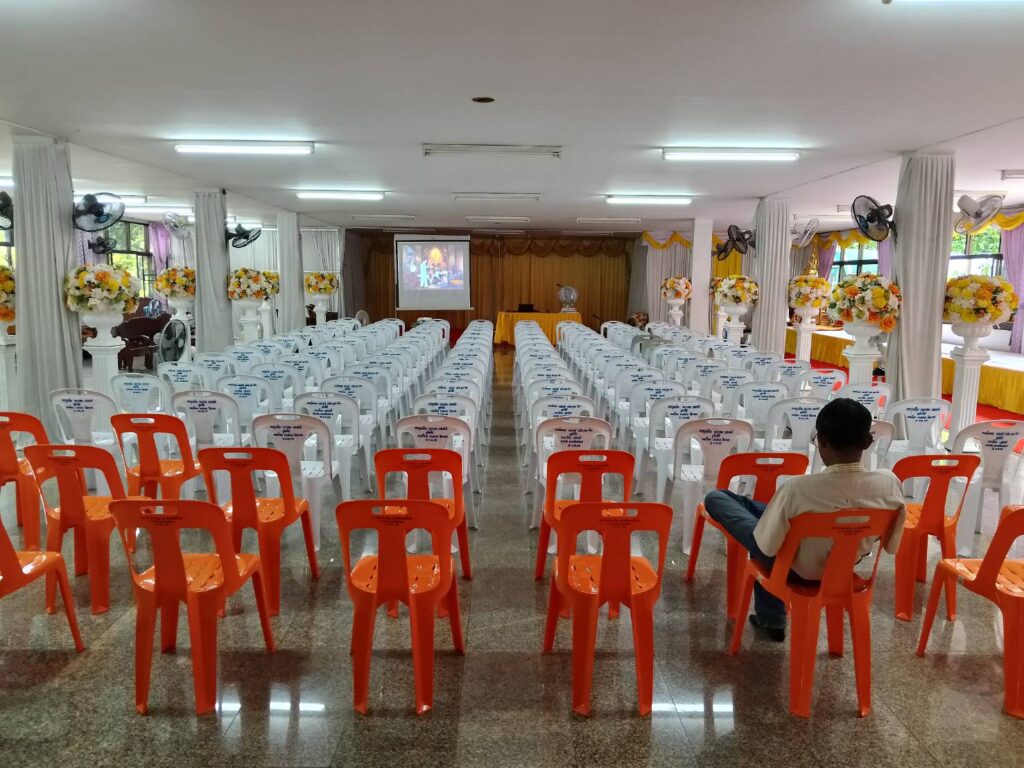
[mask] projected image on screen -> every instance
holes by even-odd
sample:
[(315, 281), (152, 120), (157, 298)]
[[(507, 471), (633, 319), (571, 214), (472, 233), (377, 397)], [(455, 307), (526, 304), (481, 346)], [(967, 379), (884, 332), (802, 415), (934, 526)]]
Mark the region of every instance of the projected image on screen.
[(395, 277), (398, 309), (455, 310), (471, 308), (470, 293), (470, 259), (468, 238), (456, 237), (441, 239), (418, 236), (408, 236), (395, 241)]
[(462, 290), (465, 285), (465, 262), (464, 243), (406, 242), (401, 245), (401, 259), (403, 287), (407, 290)]

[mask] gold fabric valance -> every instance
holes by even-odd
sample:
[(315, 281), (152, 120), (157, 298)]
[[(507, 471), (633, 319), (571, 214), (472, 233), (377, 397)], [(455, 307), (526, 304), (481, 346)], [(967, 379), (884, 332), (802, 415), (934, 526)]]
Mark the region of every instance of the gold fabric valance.
[(500, 257), (506, 255), (517, 256), (528, 253), (536, 257), (543, 258), (553, 255), (565, 258), (572, 256), (590, 257), (600, 255), (612, 257), (625, 256), (630, 252), (632, 239), (623, 237), (588, 238), (584, 237), (551, 238), (535, 237), (473, 236), (470, 241), (470, 253), (475, 256), (487, 255)]

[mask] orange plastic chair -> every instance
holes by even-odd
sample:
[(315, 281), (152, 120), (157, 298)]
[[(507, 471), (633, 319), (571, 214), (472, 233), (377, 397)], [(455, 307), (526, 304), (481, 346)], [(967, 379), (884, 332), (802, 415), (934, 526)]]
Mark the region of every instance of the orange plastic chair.
[(59, 552), (41, 551), (19, 551), (15, 549), (4, 526), (0, 522), (0, 598), (13, 593), (44, 575), (54, 574), (60, 587), (61, 595), (70, 629), (78, 652), (84, 651), (75, 613), (70, 587), (64, 560)]
[[(230, 478), (231, 500), (221, 505), (225, 515), (231, 521), (234, 548), (237, 553), (241, 551), (243, 529), (248, 528), (256, 531), (266, 588), (270, 615), (277, 615), (280, 609), (281, 575), (281, 537), (285, 529), (297, 520), (301, 521), (312, 578), (318, 580), (320, 575), (313, 539), (313, 530), (308, 501), (304, 498), (295, 498), (287, 456), (277, 450), (268, 448), (206, 448), (198, 453), (199, 462), (202, 466), (208, 497), (214, 504), (218, 503), (214, 472), (227, 471)], [(258, 497), (253, 482), (253, 472), (271, 472), (278, 478), (282, 496), (277, 498)]]
[[(65, 534), (72, 529), (74, 537), (74, 575), (89, 574), (92, 614), (104, 613), (109, 609), (110, 559), (110, 536), (117, 525), (109, 510), (111, 500), (125, 498), (125, 492), (114, 458), (107, 450), (93, 446), (59, 444), (26, 446), (25, 456), (35, 473), (40, 489), (45, 489), (47, 480), (53, 479), (57, 485), (58, 505), (51, 507), (43, 493), (47, 522), (47, 550), (60, 553)], [(89, 494), (85, 474), (88, 470), (101, 474), (110, 492), (109, 496), (93, 496)], [(56, 582), (52, 573), (47, 579), (46, 604), (49, 613), (54, 611)]]
[[(379, 499), (387, 499), (386, 482), (389, 474), (400, 473), (406, 476), (407, 498), (434, 501), (445, 507), (454, 523), (458, 538), (461, 569), (463, 578), (472, 579), (467, 523), (462, 490), (462, 458), (458, 452), (448, 449), (396, 449), (378, 450), (374, 457)], [(432, 472), (450, 475), (453, 498), (431, 497), (429, 476)]]
[[(416, 714), (424, 714), (433, 707), (434, 614), (443, 606), (450, 622), (453, 644), (457, 653), (465, 653), (457, 586), (453, 576), (454, 566), (450, 548), (452, 534), (458, 524), (447, 506), (433, 501), (400, 499), (384, 501), (371, 499), (342, 502), (336, 510), (348, 591), (354, 605), (351, 642), (354, 708), (361, 714), (367, 714), (370, 663), (376, 613), (383, 603), (401, 602), (409, 606), (415, 688)], [(350, 534), (357, 530), (376, 530), (378, 554), (364, 556), (352, 566)], [(405, 545), (406, 535), (414, 529), (425, 529), (431, 534), (431, 554), (408, 554)], [(462, 475), (456, 474), (454, 478), (460, 483)]]
[(0, 489), (9, 482), (14, 484), (16, 499), (16, 523), (22, 530), (22, 541), (27, 550), (39, 549), (41, 541), (40, 511), (40, 495), (32, 469), (27, 460), (18, 458), (16, 435), (29, 435), (36, 444), (46, 444), (50, 442), (42, 422), (30, 414), (15, 412), (0, 412)]
[[(201, 466), (194, 458), (186, 427), (182, 419), (168, 414), (149, 413), (145, 414), (115, 414), (110, 421), (117, 437), (126, 469), (127, 486), (128, 494), (132, 496), (144, 495), (152, 498), (179, 499), (183, 484), (201, 475)], [(180, 459), (161, 459), (158, 443), (169, 439)], [(138, 452), (138, 464), (133, 464), (129, 454), (132, 447)], [(135, 441), (125, 440), (128, 435), (134, 435)]]
[[(810, 462), (806, 454), (785, 452), (787, 453), (746, 453), (729, 455), (722, 462), (716, 484), (718, 490), (728, 490), (732, 479), (747, 476), (753, 477), (755, 482), (752, 499), (767, 504), (774, 495), (780, 477), (804, 475)], [(693, 579), (706, 523), (722, 532), (726, 539), (727, 549), (727, 611), (730, 618), (736, 619), (738, 595), (737, 585), (741, 582), (746, 565), (747, 551), (729, 535), (722, 526), (707, 513), (705, 506), (701, 503), (697, 506), (690, 554), (685, 580), (690, 583)]]
[(957, 581), (961, 581), (966, 589), (997, 605), (1002, 615), (1004, 639), (1004, 706), (1007, 713), (1016, 718), (1024, 718), (1024, 659), (1021, 652), (1024, 644), (1024, 559), (1008, 559), (1007, 554), (1017, 539), (1024, 534), (1024, 506), (1008, 506), (1003, 509), (1001, 519), (983, 559), (965, 559), (947, 558), (939, 561), (936, 567), (916, 653), (920, 657), (924, 656), (943, 588), (947, 590), (947, 618), (952, 622), (956, 617), (955, 593)]
[[(175, 650), (179, 603), (186, 605), (191, 643), (196, 715), (213, 711), (216, 705), (217, 669), (217, 616), (226, 599), (252, 580), (266, 647), (272, 653), (275, 645), (268, 614), (260, 557), (254, 554), (236, 554), (233, 548), (230, 523), (216, 505), (203, 501), (125, 499), (112, 501), (110, 507), (123, 539), (128, 531), (143, 529), (149, 533), (152, 546), (153, 566), (141, 572), (137, 569), (132, 554), (128, 554), (137, 608), (136, 635), (136, 710), (147, 715), (154, 633), (158, 609), (161, 616), (161, 651), (168, 652)], [(212, 537), (216, 551), (199, 553), (182, 552), (180, 541), (181, 531), (190, 529), (205, 531)]]
[[(905, 457), (896, 463), (892, 470), (902, 483), (917, 478), (925, 478), (929, 480), (924, 500), (921, 504), (908, 502), (906, 520), (895, 562), (895, 617), (908, 622), (912, 618), (915, 588), (915, 579), (924, 584), (927, 579), (927, 549), (929, 536), (935, 536), (939, 541), (943, 558), (956, 558), (956, 530), (969, 482), (982, 461), (978, 455), (922, 455)], [(946, 517), (947, 494), (951, 481), (956, 478), (963, 479), (963, 490), (957, 502), (955, 513)], [(955, 601), (955, 592), (951, 590), (946, 593), (948, 601)], [(948, 610), (956, 611), (954, 602)]]
[[(624, 501), (630, 499), (635, 459), (629, 452), (612, 450), (564, 450), (553, 453), (547, 460), (547, 477), (544, 510), (539, 532), (535, 569), (535, 580), (543, 579), (552, 528), (557, 532), (562, 512), (567, 506), (579, 502), (607, 502), (603, 497), (603, 482), (606, 476), (622, 475)], [(559, 481), (561, 475), (578, 475), (580, 479), (579, 498), (562, 500), (556, 498)], [(615, 605), (613, 601), (611, 610), (614, 615)]]
[[(550, 652), (553, 646), (559, 617), (567, 607), (572, 618), (573, 710), (582, 715), (589, 715), (598, 617), (601, 606), (623, 604), (629, 608), (633, 632), (639, 709), (641, 716), (652, 712), (654, 659), (653, 608), (660, 594), (673, 508), (661, 503), (610, 502), (570, 504), (562, 509), (558, 529), (558, 554), (554, 565), (544, 641), (544, 653)], [(632, 533), (652, 530), (659, 538), (658, 560), (656, 568), (644, 557), (631, 555), (630, 542)], [(595, 530), (603, 540), (601, 555), (576, 555), (577, 541), (580, 532)]]
[[(881, 546), (879, 542), (871, 577), (863, 578), (853, 570), (861, 556), (860, 547), (863, 539), (884, 539), (894, 523), (898, 510), (872, 509), (845, 509), (827, 513), (809, 512), (790, 519), (790, 528), (770, 571), (755, 559), (748, 560), (740, 597), (738, 617), (745, 617), (748, 611), (755, 580), (772, 594), (786, 602), (792, 619), (790, 655), (790, 712), (798, 716), (809, 717), (821, 613), (825, 609), (829, 654), (842, 656), (843, 651), (843, 611), (849, 613), (854, 658), (859, 717), (870, 714), (871, 665), (870, 660), (870, 609)], [(789, 583), (791, 567), (801, 543), (810, 538), (832, 539), (832, 546), (827, 559), (822, 580), (814, 583)], [(729, 653), (734, 656), (739, 650), (746, 621), (736, 620)]]

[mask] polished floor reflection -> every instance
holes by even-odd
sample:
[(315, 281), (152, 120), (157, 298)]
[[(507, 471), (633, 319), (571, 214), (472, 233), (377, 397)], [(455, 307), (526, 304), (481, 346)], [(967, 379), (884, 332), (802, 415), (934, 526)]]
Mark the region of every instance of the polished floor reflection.
[[(353, 713), (348, 649), (351, 609), (342, 578), (337, 532), (325, 527), (320, 582), (311, 583), (299, 529), (285, 535), (281, 614), (274, 619), (278, 653), (265, 654), (252, 592), (243, 589), (220, 624), (219, 707), (217, 714), (195, 718), (187, 627), (180, 622), (177, 654), (155, 655), (149, 717), (137, 715), (133, 706), (134, 608), (123, 553), (113, 544), (111, 612), (91, 616), (87, 580), (74, 578), (73, 589), (87, 651), (75, 655), (64, 617), (44, 614), (42, 585), (0, 600), (0, 766), (277, 766), (521, 766), (745, 765), (829, 766), (1019, 765), (1024, 756), (1024, 724), (1003, 714), (1001, 624), (993, 606), (962, 593), (957, 623), (937, 622), (927, 659), (914, 657), (925, 587), (918, 586), (916, 620), (908, 624), (892, 619), (892, 559), (883, 561), (873, 613), (873, 715), (857, 719), (852, 658), (829, 659), (821, 636), (811, 720), (788, 715), (788, 650), (748, 633), (738, 658), (725, 656), (730, 627), (724, 615), (724, 549), (720, 536), (708, 534), (695, 583), (682, 583), (686, 559), (673, 547), (656, 618), (655, 706), (651, 717), (637, 718), (632, 643), (628, 619), (600, 622), (592, 718), (572, 715), (568, 626), (560, 627), (555, 653), (540, 655), (547, 588), (531, 579), (536, 534), (530, 534), (512, 425), (509, 353), (499, 353), (492, 443), (486, 468), (480, 530), (471, 534), (474, 580), (460, 582), (468, 654), (453, 654), (446, 622), (438, 622), (434, 710), (423, 718), (413, 715), (413, 686), (407, 617), (377, 620), (369, 716)], [(7, 529), (14, 532), (11, 497), (5, 492), (0, 506)], [(987, 509), (986, 530), (994, 528), (995, 508)]]

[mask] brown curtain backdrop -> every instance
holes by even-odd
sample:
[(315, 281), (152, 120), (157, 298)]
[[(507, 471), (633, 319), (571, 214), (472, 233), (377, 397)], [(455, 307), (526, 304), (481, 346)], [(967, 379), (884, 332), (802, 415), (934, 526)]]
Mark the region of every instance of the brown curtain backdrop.
[(577, 289), (579, 297), (576, 305), (586, 323), (596, 328), (605, 320), (625, 320), (629, 288), (631, 238), (569, 238), (473, 237), (470, 243), (471, 296), (474, 309), (465, 311), (407, 311), (396, 313), (393, 236), (363, 235), (370, 240), (365, 270), (367, 310), (372, 319), (397, 316), (409, 323), (426, 314), (449, 320), (455, 328), (464, 328), (471, 319), (495, 319), (499, 311), (516, 310), (521, 303), (532, 303), (537, 311), (557, 312), (560, 308), (555, 284), (570, 285)]

